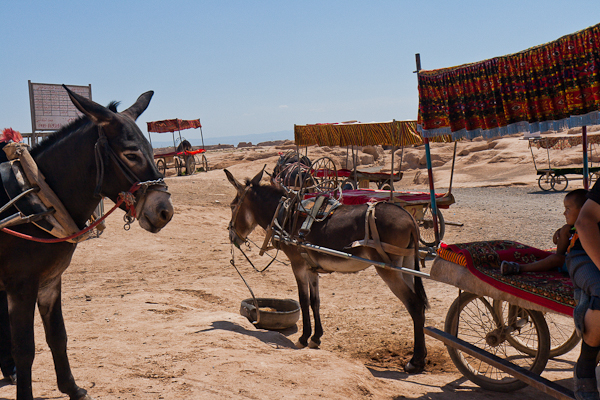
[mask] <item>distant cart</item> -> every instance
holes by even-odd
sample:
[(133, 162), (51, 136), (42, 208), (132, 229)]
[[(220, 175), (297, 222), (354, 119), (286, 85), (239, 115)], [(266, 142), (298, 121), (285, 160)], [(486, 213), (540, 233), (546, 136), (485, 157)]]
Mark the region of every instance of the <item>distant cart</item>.
[[(172, 132), (173, 138), (173, 151), (155, 154), (154, 158), (159, 171), (164, 175), (169, 168), (175, 168), (178, 176), (183, 175), (185, 170), (185, 175), (190, 175), (196, 173), (196, 165), (200, 163), (200, 170), (204, 172), (208, 171), (208, 162), (206, 158), (201, 124), (199, 119), (192, 120), (171, 119), (167, 120), (147, 122), (149, 137), (151, 132), (160, 133)], [(181, 131), (186, 129), (200, 129), (202, 140), (202, 148), (194, 150), (189, 142), (181, 137)], [(179, 142), (177, 143), (174, 133), (177, 130), (179, 134)]]
[[(355, 171), (347, 169), (341, 169), (337, 171), (338, 177), (344, 179), (342, 187), (346, 188), (346, 185), (351, 186), (351, 189), (364, 188), (368, 188), (371, 182), (375, 183), (378, 189), (387, 190), (391, 190), (390, 179), (391, 181), (390, 173), (380, 172), (374, 172), (355, 170)], [(401, 172), (397, 172), (393, 174), (393, 182), (398, 182), (402, 179), (403, 173)]]
[[(577, 136), (558, 136), (535, 138), (529, 139), (529, 145), (537, 175), (539, 175), (538, 182), (539, 187), (544, 191), (564, 191), (567, 189), (569, 182), (567, 175), (571, 175), (571, 180), (584, 178), (584, 167), (553, 168), (551, 165), (550, 149), (557, 150), (561, 150), (572, 147), (582, 146), (583, 142), (581, 134)], [(596, 145), (600, 142), (600, 134), (587, 135), (587, 152), (589, 160), (595, 160), (592, 153), (597, 151)], [(546, 149), (548, 160), (548, 168), (539, 168), (536, 162), (536, 158), (533, 151), (533, 147)], [(592, 162), (588, 169), (588, 182), (593, 182), (600, 177), (600, 165), (596, 165)]]

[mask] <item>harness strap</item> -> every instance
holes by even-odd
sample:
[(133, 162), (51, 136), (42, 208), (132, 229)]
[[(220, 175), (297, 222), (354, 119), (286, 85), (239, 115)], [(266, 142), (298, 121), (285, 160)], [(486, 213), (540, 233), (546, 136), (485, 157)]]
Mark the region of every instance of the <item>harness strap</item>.
[(285, 197), (282, 197), (277, 207), (270, 224), (269, 225), (266, 230), (265, 238), (261, 247), (259, 251), (259, 256), (262, 256), (265, 252), (265, 251), (269, 249), (268, 245), (273, 235), (273, 227), (276, 222), (277, 219), (279, 214), (279, 211), (285, 200)]
[(375, 220), (375, 207), (378, 203), (370, 203), (365, 216), (365, 239), (351, 243), (346, 249), (364, 246), (374, 248), (386, 263), (392, 263), (388, 255), (389, 254), (393, 254), (401, 256), (409, 256), (414, 255), (414, 247), (403, 248), (383, 242), (381, 242), (378, 232)]
[(315, 200), (314, 204), (310, 212), (307, 216), (302, 225), (298, 233), (301, 239), (302, 238), (309, 234), (313, 223), (315, 221), (319, 211), (322, 205), (326, 198), (325, 196), (318, 196)]
[[(56, 237), (70, 236), (80, 230), (58, 197), (46, 182), (44, 176), (37, 166), (26, 147), (23, 146), (18, 149), (16, 154), (18, 155), (21, 166), (27, 178), (32, 186), (38, 186), (40, 190), (37, 195), (44, 205), (48, 208), (54, 208), (55, 212), (52, 216), (48, 216), (48, 221), (55, 227), (49, 233)], [(80, 236), (68, 241), (75, 243), (83, 240), (87, 237)]]
[(109, 157), (113, 160), (115, 164), (129, 182), (131, 184), (133, 184), (140, 181), (132, 170), (118, 158), (108, 141), (108, 139), (100, 126), (98, 126), (98, 139), (94, 147), (95, 151), (96, 169), (96, 186), (94, 192), (94, 196), (98, 198), (104, 197), (101, 195), (102, 184), (104, 180), (104, 169)]
[(369, 242), (369, 227), (372, 234), (374, 247), (385, 262), (391, 264), (391, 260), (385, 251), (383, 250), (376, 225), (375, 218), (375, 207), (377, 203), (369, 203), (365, 218), (365, 242)]

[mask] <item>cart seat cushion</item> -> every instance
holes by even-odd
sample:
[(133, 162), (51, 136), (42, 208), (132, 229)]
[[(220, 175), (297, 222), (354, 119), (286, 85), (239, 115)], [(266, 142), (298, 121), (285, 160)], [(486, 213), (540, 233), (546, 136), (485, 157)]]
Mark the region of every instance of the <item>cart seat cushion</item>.
[(441, 243), (438, 252), (438, 257), (456, 264), (462, 265), (469, 269), (472, 274), (483, 281), (503, 291), (537, 304), (562, 314), (571, 315), (575, 306), (575, 302), (573, 298), (573, 286), (569, 277), (558, 271), (536, 272), (527, 272), (514, 275), (503, 276), (500, 272), (500, 263), (505, 260), (517, 262), (521, 264), (530, 263), (544, 258), (553, 253), (516, 242), (504, 240), (491, 241), (451, 244)]
[[(362, 189), (356, 190), (344, 190), (339, 200), (343, 205), (355, 205), (366, 204), (370, 202), (390, 201), (390, 190)], [(431, 203), (431, 195), (427, 192), (406, 191), (400, 192), (394, 191), (392, 201), (403, 206), (408, 205), (423, 205)], [(436, 193), (436, 203), (439, 208), (447, 208), (456, 201), (451, 193)], [(321, 193), (309, 193), (304, 196), (305, 199), (315, 197)]]

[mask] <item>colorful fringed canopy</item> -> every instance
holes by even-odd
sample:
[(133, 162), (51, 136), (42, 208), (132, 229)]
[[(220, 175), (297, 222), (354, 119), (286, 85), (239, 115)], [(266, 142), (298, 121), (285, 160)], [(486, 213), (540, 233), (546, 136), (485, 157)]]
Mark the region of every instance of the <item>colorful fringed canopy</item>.
[[(295, 125), (294, 129), (295, 141), (297, 145), (302, 146), (316, 145), (323, 146), (348, 146), (389, 145), (404, 146), (417, 144), (422, 144), (422, 139), (419, 135), (416, 130), (417, 121), (394, 121), (375, 123), (362, 123), (358, 122), (336, 123), (330, 123), (307, 125)], [(445, 136), (438, 139), (440, 141), (450, 141), (450, 136)]]
[(563, 37), (558, 40), (517, 53), (450, 68), (419, 72), (419, 122), (418, 129), (425, 138), (443, 134), (452, 134), (453, 138), (491, 137), (524, 132), (543, 132), (549, 130), (557, 131), (564, 128), (600, 124), (600, 24)]
[(148, 132), (164, 133), (169, 132), (173, 132), (188, 129), (201, 128), (200, 119), (190, 120), (170, 119), (168, 120), (163, 120), (159, 121), (147, 122), (147, 126)]

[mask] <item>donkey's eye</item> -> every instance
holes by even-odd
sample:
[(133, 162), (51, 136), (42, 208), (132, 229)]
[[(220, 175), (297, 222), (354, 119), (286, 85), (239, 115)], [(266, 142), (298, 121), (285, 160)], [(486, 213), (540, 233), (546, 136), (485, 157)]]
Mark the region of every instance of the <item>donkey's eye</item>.
[(125, 154), (125, 156), (128, 160), (133, 161), (134, 161), (138, 160), (138, 156), (136, 154), (130, 153), (129, 154)]

